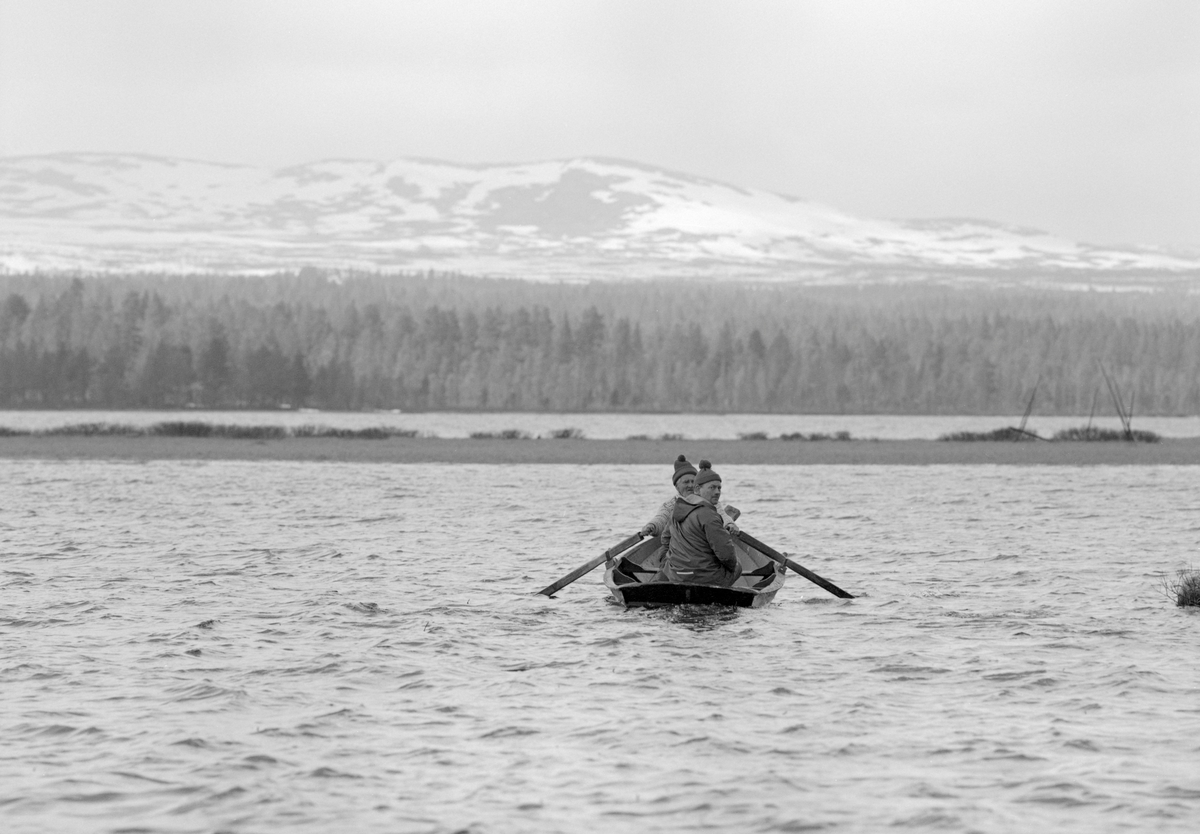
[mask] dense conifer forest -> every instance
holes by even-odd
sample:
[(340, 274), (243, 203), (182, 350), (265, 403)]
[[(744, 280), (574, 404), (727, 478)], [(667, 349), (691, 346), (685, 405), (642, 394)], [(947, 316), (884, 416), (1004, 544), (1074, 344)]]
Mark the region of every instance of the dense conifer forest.
[(243, 408), (316, 407), (326, 409), (789, 412), (798, 413), (1020, 414), (1036, 384), (1038, 414), (1082, 415), (1112, 411), (1099, 367), (1108, 369), (1137, 414), (1200, 414), (1200, 300), (1187, 294), (881, 286), (847, 288), (707, 283), (545, 284), (443, 275), (327, 275), (308, 270), (265, 277), (0, 275), (0, 408)]

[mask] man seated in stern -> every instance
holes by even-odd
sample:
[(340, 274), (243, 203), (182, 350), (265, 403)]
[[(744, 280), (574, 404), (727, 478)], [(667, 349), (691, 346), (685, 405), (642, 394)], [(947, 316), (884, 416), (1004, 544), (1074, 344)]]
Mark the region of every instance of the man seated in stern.
[[(685, 455), (680, 454), (674, 463), (673, 485), (677, 493), (666, 500), (651, 519), (640, 530), (641, 535), (645, 537), (661, 535), (669, 525), (677, 497), (685, 498), (692, 494), (697, 474), (696, 468), (686, 459)], [(739, 530), (735, 523), (742, 513), (735, 507), (719, 503), (716, 509), (727, 529), (734, 534)]]
[(720, 477), (706, 460), (702, 460), (695, 481), (693, 494), (676, 498), (671, 522), (662, 534), (665, 556), (662, 567), (655, 580), (681, 583), (730, 587), (741, 574), (733, 539), (716, 510), (721, 494), (722, 484)]

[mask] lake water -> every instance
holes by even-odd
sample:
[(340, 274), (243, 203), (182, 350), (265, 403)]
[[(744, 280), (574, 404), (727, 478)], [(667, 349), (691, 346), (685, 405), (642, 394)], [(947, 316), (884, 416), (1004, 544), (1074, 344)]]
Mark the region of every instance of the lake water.
[[(986, 431), (1021, 424), (1021, 415), (975, 416), (913, 415), (658, 414), (586, 413), (428, 412), (424, 413), (291, 411), (8, 411), (0, 411), (0, 428), (42, 430), (82, 423), (103, 423), (146, 427), (160, 422), (197, 421), (218, 424), (284, 426), (292, 428), (309, 425), (346, 429), (382, 427), (415, 431), (428, 437), (465, 438), (476, 432), (524, 431), (537, 438), (565, 429), (576, 429), (589, 439), (624, 439), (638, 434), (653, 438), (675, 433), (685, 439), (736, 439), (742, 434), (762, 432), (773, 438), (789, 433), (830, 434), (845, 430), (858, 439), (935, 439), (947, 433), (962, 431)], [(1200, 437), (1200, 417), (1134, 417), (1133, 428), (1152, 431), (1164, 437)], [(1030, 417), (1026, 428), (1048, 438), (1058, 430), (1087, 425), (1088, 417), (1037, 417)], [(1117, 430), (1122, 428), (1118, 417), (1099, 415), (1092, 421), (1095, 426)]]
[(6, 832), (561, 832), (1194, 831), (1200, 811), (1200, 611), (1176, 608), (1160, 591), (1161, 576), (1200, 562), (1200, 467), (722, 467), (727, 499), (744, 509), (743, 528), (859, 597), (840, 601), (795, 575), (765, 610), (624, 611), (607, 600), (598, 570), (548, 599), (533, 592), (633, 532), (670, 490), (666, 467), (489, 466), (210, 462), (76, 462), (0, 460), (0, 827)]

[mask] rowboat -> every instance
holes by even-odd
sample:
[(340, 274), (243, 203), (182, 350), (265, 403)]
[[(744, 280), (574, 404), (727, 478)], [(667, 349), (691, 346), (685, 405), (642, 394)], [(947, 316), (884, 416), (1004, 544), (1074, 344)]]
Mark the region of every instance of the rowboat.
[(761, 607), (769, 603), (783, 584), (786, 568), (843, 599), (854, 599), (853, 595), (780, 553), (742, 530), (735, 534), (733, 543), (743, 573), (732, 587), (672, 583), (655, 581), (662, 558), (660, 539), (656, 538), (645, 539), (639, 531), (539, 591), (543, 596), (552, 597), (560, 590), (604, 563), (606, 567), (605, 582), (615, 600), (628, 607), (638, 607), (689, 604), (707, 604), (746, 607)]
[(615, 601), (627, 607), (656, 607), (685, 604), (734, 606), (748, 608), (758, 608), (769, 604), (784, 584), (786, 567), (743, 539), (734, 537), (734, 547), (743, 574), (729, 587), (654, 581), (662, 563), (663, 553), (659, 537), (650, 537), (622, 555), (607, 560), (604, 581)]

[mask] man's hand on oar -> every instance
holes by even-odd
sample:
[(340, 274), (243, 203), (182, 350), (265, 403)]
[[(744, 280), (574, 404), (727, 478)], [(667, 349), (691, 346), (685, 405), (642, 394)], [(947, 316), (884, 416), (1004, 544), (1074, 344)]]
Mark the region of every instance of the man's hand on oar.
[(614, 559), (641, 541), (644, 533), (638, 532), (591, 560), (590, 560), (539, 592), (544, 595), (551, 596), (561, 589), (589, 572), (608, 559)]
[(785, 565), (793, 571), (840, 598), (854, 598), (854, 596), (809, 570), (800, 565), (784, 555), (766, 545), (744, 531), (740, 531), (737, 535), (743, 541), (776, 561)]

